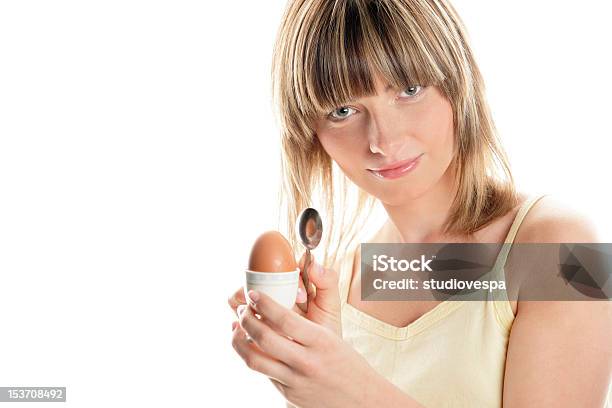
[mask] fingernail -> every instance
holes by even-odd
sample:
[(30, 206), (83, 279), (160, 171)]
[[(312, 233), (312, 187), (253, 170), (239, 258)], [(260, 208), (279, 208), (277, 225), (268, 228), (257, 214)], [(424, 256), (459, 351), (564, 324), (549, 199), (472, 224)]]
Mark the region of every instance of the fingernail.
[(241, 316), (244, 311), (246, 307), (247, 306), (242, 304), (237, 307), (237, 313), (239, 317)]
[(304, 303), (306, 300), (306, 298), (304, 290), (300, 287), (298, 287), (297, 292), (296, 302), (299, 303)]
[(249, 299), (252, 303), (256, 303), (259, 299), (259, 293), (253, 290), (249, 290), (249, 291), (247, 294), (247, 295)]

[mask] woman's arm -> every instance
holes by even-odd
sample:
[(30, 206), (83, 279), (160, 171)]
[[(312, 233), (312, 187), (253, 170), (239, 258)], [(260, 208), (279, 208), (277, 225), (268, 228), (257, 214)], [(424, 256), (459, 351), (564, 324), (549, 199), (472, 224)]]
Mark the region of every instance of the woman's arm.
[[(612, 372), (612, 301), (519, 301), (517, 314), (511, 330), (507, 355), (504, 384), (503, 407), (540, 407), (544, 406), (567, 407), (600, 407), (604, 406)], [(573, 242), (594, 243), (599, 241), (593, 224), (580, 215), (560, 210), (549, 203), (544, 203), (538, 214), (527, 227), (522, 242)]]
[(545, 406), (566, 407), (604, 407), (612, 369), (612, 303), (608, 301), (535, 301), (522, 303), (512, 329), (508, 351), (504, 384), (503, 407), (541, 407)]

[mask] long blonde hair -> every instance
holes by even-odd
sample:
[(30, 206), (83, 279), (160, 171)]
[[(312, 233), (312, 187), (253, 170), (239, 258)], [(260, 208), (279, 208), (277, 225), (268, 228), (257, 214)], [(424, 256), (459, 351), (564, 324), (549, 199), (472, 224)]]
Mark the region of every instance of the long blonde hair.
[(451, 165), (455, 165), (457, 190), (444, 231), (450, 234), (471, 234), (514, 207), (518, 200), (507, 157), (500, 143), (485, 94), (485, 85), (468, 43), (468, 36), (461, 20), (449, 2), (445, 0), (290, 0), (286, 7), (275, 43), (272, 67), (272, 94), (281, 135), (281, 184), (279, 203), (283, 219), (279, 223), (279, 229), (284, 230), (295, 250), (299, 248), (293, 228), (300, 211), (317, 203), (322, 205), (325, 232), (323, 264), (330, 267), (336, 264), (338, 254), (348, 249), (370, 215), (377, 200), (361, 189), (350, 195), (350, 183), (322, 147), (313, 129), (315, 118), (336, 108), (348, 100), (375, 93), (373, 72), (381, 73), (391, 84), (401, 89), (411, 85), (439, 86), (453, 107), (455, 141), (455, 153)]

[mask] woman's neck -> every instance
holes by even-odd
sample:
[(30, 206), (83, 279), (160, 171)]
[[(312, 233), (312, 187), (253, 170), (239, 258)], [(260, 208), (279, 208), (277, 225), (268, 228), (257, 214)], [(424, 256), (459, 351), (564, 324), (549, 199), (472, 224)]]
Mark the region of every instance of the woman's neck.
[(422, 195), (404, 204), (395, 206), (382, 203), (389, 217), (388, 225), (384, 227), (386, 236), (397, 242), (449, 242), (451, 238), (443, 233), (443, 228), (450, 211), (456, 188), (453, 184), (453, 171), (447, 170), (435, 186)]

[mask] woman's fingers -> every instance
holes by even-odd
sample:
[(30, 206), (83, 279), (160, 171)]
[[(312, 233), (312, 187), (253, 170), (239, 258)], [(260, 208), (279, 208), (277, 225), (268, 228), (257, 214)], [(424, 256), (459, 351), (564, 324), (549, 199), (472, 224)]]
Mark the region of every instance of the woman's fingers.
[[(239, 321), (241, 327), (253, 340), (263, 352), (270, 355), (291, 367), (301, 364), (304, 354), (304, 350), (302, 346), (276, 332), (267, 324), (256, 317), (253, 308), (246, 306), (247, 307), (240, 306), (241, 310)], [(289, 310), (285, 309), (287, 313), (291, 313)]]
[(311, 296), (318, 307), (328, 313), (338, 316), (340, 315), (340, 298), (338, 282), (339, 277), (335, 270), (326, 268), (315, 262), (314, 256), (309, 266), (308, 274), (311, 287)]
[(228, 303), (229, 305), (237, 315), (237, 307), (242, 304), (246, 304), (246, 301), (243, 287), (240, 288), (240, 289), (236, 291), (233, 295), (228, 298)]
[(307, 299), (306, 292), (304, 288), (303, 282), (300, 275), (299, 280), (299, 285), (297, 294), (296, 299), (296, 303), (301, 304), (301, 303), (305, 303)]
[(264, 353), (257, 345), (246, 340), (246, 334), (239, 324), (233, 329), (232, 346), (244, 361), (249, 368), (255, 371), (259, 372), (284, 385), (288, 385), (291, 381), (294, 375), (291, 369), (285, 364), (280, 361), (274, 359)]
[[(313, 266), (315, 263), (315, 259), (314, 254), (311, 253), (310, 256), (311, 257), (307, 272), (309, 279), (310, 284), (310, 288), (307, 288), (310, 290), (311, 296), (313, 296), (315, 292), (316, 289), (313, 287), (313, 283), (311, 281), (311, 276), (313, 268)], [(298, 264), (301, 271), (304, 268), (306, 260), (307, 253), (305, 251), (298, 262)]]
[(303, 317), (307, 316), (306, 315), (306, 314), (302, 308), (296, 303), (292, 308), (293, 311)]
[[(300, 272), (299, 286), (300, 290), (298, 292), (298, 296), (296, 302), (297, 308), (299, 309), (300, 315), (305, 316), (308, 305), (307, 306), (308, 300), (307, 291), (305, 287), (303, 282), (301, 273)], [(298, 262), (298, 266), (301, 272), (304, 268), (304, 266), (306, 253), (304, 253)], [(310, 271), (307, 271), (308, 274)], [(312, 259), (314, 260), (314, 256)]]
[[(244, 293), (244, 288), (242, 287), (233, 294), (233, 295), (228, 298), (228, 303), (238, 318), (237, 310), (238, 306), (247, 304)], [(302, 316), (306, 316), (305, 315), (304, 311), (297, 305), (306, 301), (306, 296), (303, 284), (300, 278), (298, 292), (296, 296), (296, 303), (292, 308), (294, 311)]]
[(275, 331), (290, 337), (303, 345), (311, 345), (315, 344), (320, 333), (320, 326), (284, 307), (279, 304), (263, 292), (257, 292), (257, 299), (252, 298), (250, 304), (254, 307), (256, 312), (261, 315), (267, 324)]

